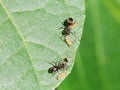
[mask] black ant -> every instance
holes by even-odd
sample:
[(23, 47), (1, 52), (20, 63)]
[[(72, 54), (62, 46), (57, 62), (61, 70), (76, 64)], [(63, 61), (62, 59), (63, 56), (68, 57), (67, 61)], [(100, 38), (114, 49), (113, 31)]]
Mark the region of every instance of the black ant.
[(53, 74), (53, 75), (59, 71), (60, 70), (65, 70), (63, 69), (67, 68), (67, 62), (71, 59), (69, 57), (65, 58), (59, 62), (53, 62), (56, 64), (48, 63), (52, 65), (53, 66), (48, 69), (48, 73)]
[(64, 26), (64, 30), (62, 31), (62, 35), (64, 35), (64, 37), (68, 36), (70, 33), (71, 28), (70, 27), (73, 23), (73, 18), (69, 18), (67, 19), (62, 23)]
[(71, 31), (71, 29), (75, 27), (77, 24), (76, 22), (73, 22), (73, 18), (69, 17), (71, 18), (66, 19), (62, 24), (65, 26), (60, 28), (63, 28), (62, 34), (64, 37), (65, 42), (69, 45), (67, 46), (71, 46), (72, 44), (71, 40), (68, 38), (67, 39), (68, 34), (69, 36), (71, 32), (73, 34)]

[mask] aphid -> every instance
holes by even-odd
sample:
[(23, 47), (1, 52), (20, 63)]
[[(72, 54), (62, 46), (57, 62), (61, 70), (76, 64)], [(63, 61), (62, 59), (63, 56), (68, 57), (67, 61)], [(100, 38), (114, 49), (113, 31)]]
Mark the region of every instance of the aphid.
[(78, 25), (78, 23), (77, 22), (73, 22), (75, 23), (72, 23), (72, 25), (68, 26), (72, 29)]
[(64, 41), (66, 42), (68, 46), (71, 46), (72, 45), (72, 41), (67, 37), (64, 37)]
[(65, 71), (61, 73), (57, 76), (57, 80), (61, 80), (64, 79), (67, 73), (66, 71)]
[(54, 64), (50, 63), (48, 63), (52, 65), (53, 66), (48, 69), (48, 73), (53, 74), (53, 75), (59, 71), (59, 70), (63, 70), (67, 68), (67, 62), (68, 62), (70, 58), (69, 57), (65, 58), (59, 62), (54, 62)]

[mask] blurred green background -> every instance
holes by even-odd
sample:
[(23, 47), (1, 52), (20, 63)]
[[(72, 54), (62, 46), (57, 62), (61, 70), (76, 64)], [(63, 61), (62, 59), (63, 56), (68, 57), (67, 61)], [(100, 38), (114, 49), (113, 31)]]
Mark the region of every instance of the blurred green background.
[(72, 72), (58, 88), (58, 90), (120, 90), (120, 0), (86, 0), (86, 18), (83, 33), (81, 41), (81, 43), (78, 50), (74, 67), (72, 71)]

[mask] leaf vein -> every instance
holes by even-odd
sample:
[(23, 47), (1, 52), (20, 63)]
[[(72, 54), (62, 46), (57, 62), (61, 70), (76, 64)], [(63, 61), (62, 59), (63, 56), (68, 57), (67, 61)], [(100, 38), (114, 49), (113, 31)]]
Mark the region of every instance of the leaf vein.
[(61, 57), (61, 55), (53, 49), (45, 45), (31, 41), (26, 40), (26, 42), (31, 43), (42, 46), (54, 52), (60, 57)]
[(13, 55), (14, 57), (14, 55), (17, 51), (23, 47), (24, 46), (21, 46), (19, 47), (7, 58), (0, 66), (4, 65)]
[(36, 74), (35, 69), (33, 65), (32, 60), (30, 56), (26, 47), (26, 44), (24, 39), (22, 35), (19, 31), (15, 24), (14, 25), (14, 20), (13, 22), (12, 18), (7, 9), (4, 5), (2, 1), (0, 1), (1, 6), (2, 6), (6, 13), (9, 19), (13, 25), (16, 31), (19, 35), (23, 42), (24, 47), (28, 55), (29, 59), (30, 62), (33, 68), (33, 70), (35, 74), (36, 79), (39, 87), (40, 89), (40, 82), (39, 84), (37, 73)]

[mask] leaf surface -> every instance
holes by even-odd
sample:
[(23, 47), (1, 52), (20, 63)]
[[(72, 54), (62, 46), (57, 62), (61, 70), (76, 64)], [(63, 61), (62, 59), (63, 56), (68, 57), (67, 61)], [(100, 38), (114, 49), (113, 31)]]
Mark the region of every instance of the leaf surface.
[[(0, 0), (0, 90), (52, 90), (59, 85), (62, 81), (63, 80), (57, 80), (56, 77), (62, 72), (56, 73), (53, 77), (52, 75), (48, 73), (48, 69), (52, 66), (47, 63), (50, 62), (56, 62), (61, 60), (69, 55), (69, 57), (70, 55), (72, 60), (70, 62), (69, 67), (67, 70), (67, 76), (70, 72), (72, 68), (74, 61), (75, 54), (79, 44), (79, 41), (81, 37), (84, 20), (84, 1), (82, 0), (70, 0), (72, 1), (66, 0), (18, 0)], [(68, 47), (65, 42), (64, 42), (59, 38), (62, 36), (61, 31), (63, 30), (58, 30), (58, 28), (62, 26), (62, 22), (69, 17), (72, 17), (78, 24), (79, 25), (72, 30), (74, 30), (77, 41), (75, 42), (72, 35), (70, 35), (71, 40), (74, 41), (72, 46)]]

